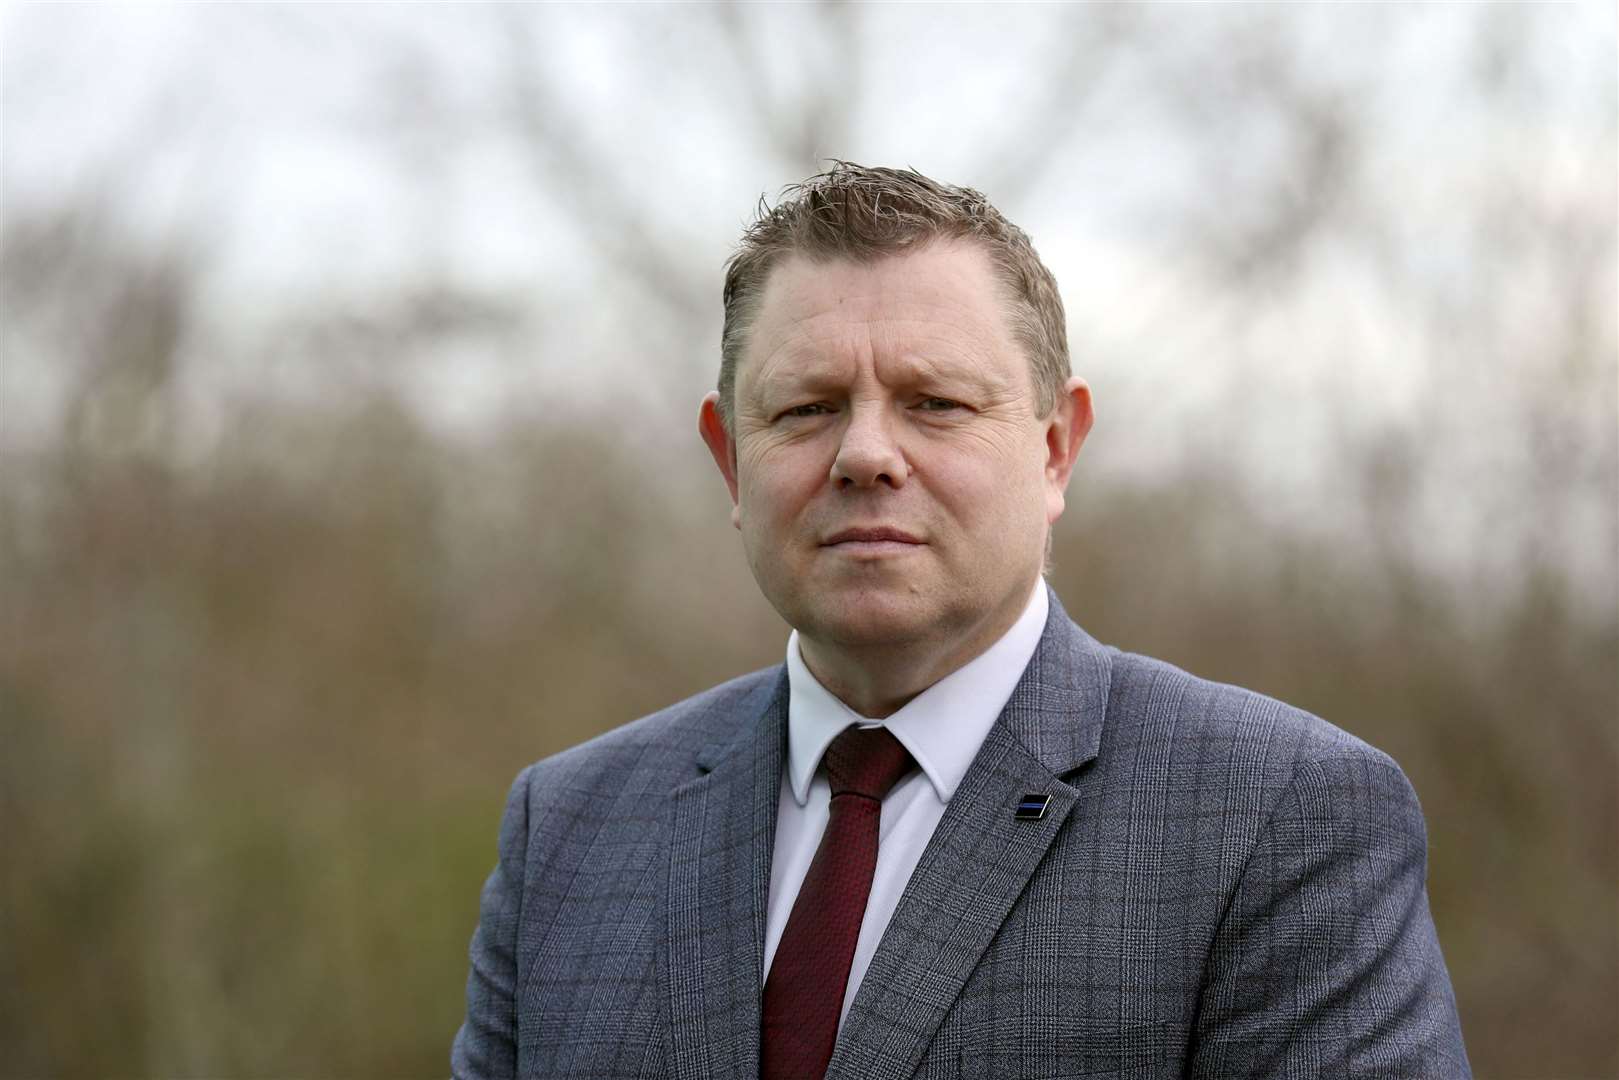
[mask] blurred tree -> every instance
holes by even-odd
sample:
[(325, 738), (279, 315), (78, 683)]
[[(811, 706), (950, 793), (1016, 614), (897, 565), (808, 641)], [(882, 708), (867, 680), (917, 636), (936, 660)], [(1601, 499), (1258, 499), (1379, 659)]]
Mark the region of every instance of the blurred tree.
[[(504, 786), (520, 765), (748, 668), (777, 661), (785, 632), (749, 581), (689, 417), (716, 364), (719, 267), (751, 190), (804, 176), (829, 155), (899, 161), (980, 185), (1038, 238), (1068, 288), (1077, 366), (1098, 386), (1104, 411), (1058, 539), (1056, 585), (1093, 634), (1305, 705), (1395, 753), (1415, 779), (1431, 823), (1431, 890), (1479, 1075), (1603, 1076), (1619, 1072), (1609, 1002), (1619, 995), (1615, 765), (1619, 763), (1619, 456), (1614, 327), (1615, 81), (1611, 49), (1570, 49), (1589, 10), (1122, 7), (913, 9), (828, 5), (796, 8), (499, 9), (456, 18), (410, 9), (186, 9), (174, 31), (250, 43), (221, 71), (216, 51), (173, 48), (163, 69), (197, 116), (158, 107), (72, 182), (39, 183), (66, 98), (56, 71), (97, 72), (94, 24), (36, 9), (7, 14), (0, 408), (0, 795), (8, 837), (0, 880), (0, 1073), (12, 1075), (392, 1075), (443, 1071)], [(299, 232), (289, 190), (345, 185), (328, 144), (373, 157), (398, 190), (353, 183), (335, 223)], [(370, 220), (399, 250), (370, 264)]]

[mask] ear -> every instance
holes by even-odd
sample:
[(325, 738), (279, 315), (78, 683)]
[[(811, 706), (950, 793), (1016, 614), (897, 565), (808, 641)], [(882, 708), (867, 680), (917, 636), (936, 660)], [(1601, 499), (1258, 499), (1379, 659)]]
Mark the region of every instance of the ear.
[(1075, 375), (1068, 380), (1052, 414), (1045, 422), (1045, 438), (1048, 524), (1056, 521), (1065, 508), (1064, 493), (1078, 454), (1092, 426), (1094, 418), (1090, 391), (1087, 382)]
[(733, 503), (732, 524), (740, 528), (739, 492), (735, 441), (725, 426), (718, 409), (719, 391), (709, 391), (702, 400), (698, 420), (698, 430), (725, 482)]

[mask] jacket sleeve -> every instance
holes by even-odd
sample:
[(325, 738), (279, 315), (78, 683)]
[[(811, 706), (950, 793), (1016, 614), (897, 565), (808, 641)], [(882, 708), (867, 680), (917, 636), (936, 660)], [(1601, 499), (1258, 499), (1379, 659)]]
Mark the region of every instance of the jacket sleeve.
[(1399, 767), (1383, 753), (1361, 746), (1329, 759), (1302, 763), (1257, 839), (1216, 936), (1204, 980), (1188, 1076), (1225, 1080), (1235, 1077), (1406, 1077), (1436, 1080), (1470, 1076), (1452, 990), (1426, 900), (1426, 831), (1416, 795)]
[(454, 1042), (451, 1055), (452, 1072), (456, 1080), (489, 1080), (514, 1076), (517, 1068), (515, 1004), (518, 977), (515, 948), (521, 909), (528, 838), (528, 793), (530, 769), (524, 769), (512, 786), (500, 827), (498, 864), (487, 880), (482, 891), (479, 924), (471, 941), (466, 1016)]

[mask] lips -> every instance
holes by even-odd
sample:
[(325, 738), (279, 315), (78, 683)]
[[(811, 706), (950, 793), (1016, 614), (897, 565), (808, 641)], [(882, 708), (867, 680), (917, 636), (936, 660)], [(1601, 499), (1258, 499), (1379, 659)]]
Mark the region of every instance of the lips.
[(892, 527), (880, 526), (881, 527), (852, 528), (839, 531), (823, 541), (823, 546), (829, 546), (845, 543), (870, 543), (887, 542), (919, 545), (923, 543), (921, 539), (901, 529)]

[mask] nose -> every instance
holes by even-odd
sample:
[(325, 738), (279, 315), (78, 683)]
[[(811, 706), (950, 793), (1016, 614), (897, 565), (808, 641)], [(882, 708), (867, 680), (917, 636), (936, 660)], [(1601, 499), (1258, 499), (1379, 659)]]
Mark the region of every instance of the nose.
[(830, 471), (830, 478), (835, 487), (842, 489), (853, 487), (862, 488), (885, 484), (896, 489), (903, 486), (909, 474), (909, 466), (890, 428), (886, 410), (876, 403), (851, 407), (848, 423)]

